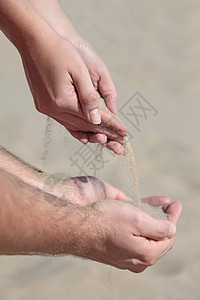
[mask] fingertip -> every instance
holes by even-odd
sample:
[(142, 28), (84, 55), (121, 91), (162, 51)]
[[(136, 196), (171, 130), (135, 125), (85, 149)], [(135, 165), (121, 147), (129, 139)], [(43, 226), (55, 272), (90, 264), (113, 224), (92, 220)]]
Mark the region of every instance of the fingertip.
[(114, 152), (114, 153), (118, 155), (122, 155), (124, 151), (124, 147), (118, 142), (114, 141), (108, 141), (106, 147), (110, 150)]
[(88, 142), (89, 141), (85, 138), (82, 138), (78, 140), (84, 144), (87, 144)]
[(176, 235), (177, 229), (175, 225), (173, 224), (171, 224), (170, 227), (169, 232), (167, 236), (167, 239), (171, 239), (172, 238)]
[(92, 143), (106, 143), (107, 139), (107, 136), (105, 134), (101, 134), (97, 133), (98, 134), (94, 133), (90, 133), (92, 134), (88, 134), (89, 142)]
[(170, 204), (169, 204), (165, 212), (167, 215), (168, 220), (174, 224), (177, 225), (178, 222), (181, 215), (182, 208), (182, 204), (179, 202), (174, 202)]
[(85, 144), (87, 144), (89, 140), (88, 139), (87, 134), (85, 133), (68, 130), (71, 135), (82, 143)]

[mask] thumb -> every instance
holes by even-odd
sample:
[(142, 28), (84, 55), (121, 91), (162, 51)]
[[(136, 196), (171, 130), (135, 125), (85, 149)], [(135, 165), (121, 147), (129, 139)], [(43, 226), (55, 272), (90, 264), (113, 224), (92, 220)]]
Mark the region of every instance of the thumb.
[(100, 124), (101, 122), (101, 115), (99, 105), (99, 96), (95, 89), (93, 85), (88, 71), (85, 65), (84, 64), (77, 70), (80, 71), (73, 74), (73, 79), (76, 90), (78, 94), (78, 98), (80, 102), (83, 112), (88, 121), (94, 124)]
[(176, 233), (176, 226), (172, 223), (171, 222), (159, 219), (156, 219), (152, 217), (145, 213), (145, 217), (143, 216), (144, 221), (140, 224), (140, 228), (138, 228), (140, 232), (140, 236), (141, 236), (155, 240), (159, 240), (170, 239), (174, 237)]

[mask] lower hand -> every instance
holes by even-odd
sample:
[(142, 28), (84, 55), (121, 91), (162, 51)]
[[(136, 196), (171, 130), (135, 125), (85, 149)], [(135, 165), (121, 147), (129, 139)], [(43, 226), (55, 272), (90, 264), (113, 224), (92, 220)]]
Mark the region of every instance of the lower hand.
[(154, 264), (173, 247), (174, 240), (174, 236), (176, 232), (176, 228), (181, 212), (181, 204), (178, 202), (171, 203), (168, 197), (151, 197), (144, 200), (150, 204), (164, 205), (168, 221), (153, 218), (140, 209), (133, 206), (131, 202), (126, 202), (110, 200), (98, 201), (91, 205), (95, 216), (94, 225), (88, 233), (91, 239), (93, 229), (98, 227), (98, 235), (93, 234), (94, 238), (93, 244), (84, 255), (88, 258), (111, 265), (120, 269), (126, 269), (132, 272), (137, 273), (144, 271), (148, 267)]

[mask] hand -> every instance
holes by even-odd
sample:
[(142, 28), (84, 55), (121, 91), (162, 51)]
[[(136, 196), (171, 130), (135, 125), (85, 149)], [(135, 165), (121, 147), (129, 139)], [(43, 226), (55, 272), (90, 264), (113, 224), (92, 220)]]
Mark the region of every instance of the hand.
[(113, 199), (123, 201), (127, 201), (131, 199), (120, 190), (103, 181), (102, 181), (95, 177), (89, 176), (79, 176), (81, 177), (76, 177), (66, 180), (62, 180), (55, 182), (55, 179), (51, 179), (48, 177), (43, 186), (44, 191), (52, 194), (56, 197), (65, 201), (65, 200), (77, 206), (83, 206), (88, 205), (96, 201), (104, 199)]
[[(93, 142), (95, 136), (95, 142), (106, 142), (107, 138), (120, 143), (124, 143), (124, 137), (127, 132), (126, 127), (120, 121), (110, 115), (106, 112), (100, 109), (102, 121), (100, 125), (89, 123), (83, 112), (84, 103), (88, 104), (89, 102), (93, 103), (93, 99), (98, 99), (98, 96), (93, 86), (87, 69), (81, 57), (72, 44), (58, 35), (51, 28), (50, 33), (46, 31), (44, 33), (45, 36), (41, 36), (39, 40), (33, 40), (31, 44), (21, 48), (20, 51), (26, 74), (35, 102), (37, 110), (53, 118), (60, 123), (76, 138), (84, 143)], [(121, 154), (119, 145), (115, 143), (112, 149), (116, 153)], [(80, 104), (82, 102), (82, 108)]]
[[(101, 59), (88, 43), (80, 37), (67, 17), (59, 5), (58, 0), (51, 0), (47, 3), (36, 0), (28, 0), (33, 7), (60, 36), (72, 43), (81, 57), (87, 69), (87, 78), (89, 73), (90, 83), (92, 82), (93, 88), (93, 92), (91, 86), (88, 93), (84, 92), (85, 96), (81, 97), (81, 93), (78, 93), (78, 101), (80, 105), (87, 120), (90, 120), (88, 113), (92, 110), (99, 107), (97, 92), (95, 95), (94, 87), (105, 101), (108, 108), (113, 114), (116, 114), (116, 105), (117, 93), (109, 73), (105, 65)], [(120, 146), (121, 141), (117, 141), (105, 133), (99, 132), (95, 133), (92, 129), (90, 134), (82, 128), (76, 126), (73, 131), (70, 128), (70, 133), (76, 138), (83, 143), (92, 142), (106, 142), (108, 137), (107, 147), (118, 154), (123, 154), (123, 147)], [(59, 106), (61, 107), (65, 113), (73, 113), (73, 108), (70, 112), (69, 108), (71, 99), (68, 98), (68, 109), (64, 103)], [(108, 118), (106, 119), (102, 116), (102, 127), (108, 127), (112, 128), (112, 119), (111, 124)], [(120, 135), (124, 136), (124, 132), (127, 133), (127, 129), (121, 126), (123, 133)], [(86, 84), (89, 79), (86, 79), (84, 88), (86, 88)], [(65, 55), (65, 60), (67, 57), (67, 52)], [(76, 125), (73, 120), (72, 124)], [(66, 124), (63, 124), (67, 129)]]
[[(84, 255), (87, 258), (111, 265), (120, 269), (127, 269), (133, 272), (138, 273), (144, 271), (147, 267), (152, 265), (172, 248), (176, 231), (176, 227), (181, 213), (181, 204), (177, 202), (171, 203), (168, 197), (152, 197), (145, 199), (145, 202), (155, 205), (165, 205), (165, 211), (167, 214), (168, 221), (153, 218), (140, 209), (135, 207), (129, 202), (125, 202), (110, 200), (105, 200), (92, 204), (93, 212), (96, 217), (94, 228), (99, 228), (98, 235), (94, 236), (94, 240), (92, 245)], [(92, 234), (91, 231), (94, 230), (92, 225), (92, 229), (87, 232), (91, 239)], [(100, 217), (97, 216), (99, 212)]]
[[(117, 97), (117, 93), (114, 85), (108, 70), (104, 63), (94, 49), (90, 46), (88, 42), (83, 39), (74, 32), (72, 37), (67, 31), (62, 31), (62, 36), (69, 39), (74, 45), (81, 56), (86, 65), (91, 78), (93, 84), (95, 88), (99, 93), (104, 100), (108, 109), (114, 114), (117, 115), (116, 105)], [(107, 144), (107, 148), (111, 150), (118, 149), (117, 151), (113, 151), (119, 154), (123, 154), (122, 149), (119, 144), (119, 143), (108, 139)], [(98, 141), (94, 135), (94, 140)]]

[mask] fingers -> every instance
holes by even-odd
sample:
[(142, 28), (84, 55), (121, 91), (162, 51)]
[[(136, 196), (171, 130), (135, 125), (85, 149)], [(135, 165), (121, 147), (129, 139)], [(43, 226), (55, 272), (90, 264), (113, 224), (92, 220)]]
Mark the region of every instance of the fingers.
[(140, 246), (140, 251), (139, 255), (140, 259), (146, 266), (150, 266), (154, 264), (163, 256), (170, 250), (171, 250), (173, 246), (174, 238), (170, 239), (161, 241), (149, 240), (146, 239), (146, 244), (143, 243), (145, 242), (141, 240), (137, 242)]
[(117, 113), (116, 105), (117, 97), (117, 93), (114, 85), (109, 73), (107, 69), (106, 69), (104, 73), (102, 74), (98, 83), (98, 89), (108, 108), (112, 113), (116, 115)]
[(89, 133), (87, 134), (89, 142), (92, 143), (106, 143), (107, 139), (107, 136), (105, 134), (95, 133)]
[(170, 222), (176, 225), (177, 225), (178, 222), (181, 214), (182, 208), (182, 206), (180, 202), (173, 202), (172, 204), (168, 205), (165, 207), (164, 206), (165, 214), (166, 212), (168, 216), (167, 217)]
[[(98, 125), (92, 124), (88, 122), (88, 121), (75, 115), (70, 114), (63, 112), (61, 113), (56, 117), (53, 118), (68, 129), (76, 131), (81, 131), (87, 133), (100, 133), (106, 135), (109, 139), (118, 141), (118, 142), (123, 144), (125, 140), (125, 134), (126, 136), (125, 130), (122, 126), (120, 121), (115, 118), (111, 118), (108, 114), (103, 111), (103, 117), (105, 121), (102, 120), (102, 124)], [(106, 123), (106, 121), (109, 116), (110, 123)], [(107, 114), (107, 116), (104, 115)]]
[(164, 206), (170, 203), (171, 200), (170, 199), (168, 196), (152, 196), (150, 197), (149, 197), (141, 199), (141, 202), (146, 203), (153, 206)]
[[(93, 143), (106, 143), (107, 140), (107, 136), (105, 134), (91, 133), (84, 133), (76, 131), (73, 131), (68, 129), (69, 133), (75, 138), (84, 144), (87, 144), (88, 142)], [(109, 140), (106, 145), (107, 148), (115, 153), (115, 154), (120, 155), (123, 153), (124, 149), (122, 145), (118, 142), (113, 141)], [(168, 203), (164, 203), (163, 205), (164, 205)]]
[(180, 202), (176, 202), (170, 203), (170, 198), (166, 196), (155, 196), (151, 197), (145, 198), (141, 200), (142, 202), (147, 203), (153, 206), (163, 206), (163, 208), (164, 212), (168, 215), (167, 217), (169, 221), (175, 225), (177, 225), (179, 219), (181, 214), (182, 208), (182, 206)]
[(108, 182), (103, 181), (104, 186), (105, 188), (106, 194), (106, 198), (109, 199), (124, 201), (131, 201), (131, 200), (125, 193), (118, 189), (114, 187), (107, 183)]
[(78, 94), (78, 98), (80, 102), (83, 112), (88, 121), (94, 124), (100, 124), (101, 122), (101, 116), (99, 106), (99, 97), (93, 85), (88, 71), (85, 65), (83, 64), (81, 69), (79, 68), (78, 72), (74, 72), (72, 78), (73, 76), (73, 82), (76, 88), (76, 90)]
[(84, 144), (87, 144), (89, 140), (87, 134), (77, 131), (73, 131), (68, 129), (69, 133), (75, 138)]
[(136, 235), (138, 235), (155, 240), (162, 240), (167, 238), (169, 239), (176, 235), (176, 229), (175, 225), (171, 222), (159, 219), (156, 219), (150, 216), (144, 212), (140, 210), (138, 210), (138, 212), (134, 217), (136, 225), (137, 230)]
[(107, 139), (106, 135), (102, 134), (98, 134), (86, 133), (77, 131), (73, 131), (68, 129), (69, 133), (75, 138), (84, 144), (87, 144), (88, 142), (93, 143), (104, 143), (108, 140)]
[(124, 124), (118, 119), (116, 117), (112, 116), (107, 112), (102, 109), (101, 110), (102, 124), (99, 126), (103, 129), (108, 129), (118, 133), (119, 135), (123, 136), (127, 136), (128, 132), (128, 130)]
[(116, 141), (108, 140), (108, 141), (106, 145), (107, 148), (112, 151), (116, 154), (118, 155), (122, 155), (124, 151), (124, 149), (122, 145), (118, 142)]

